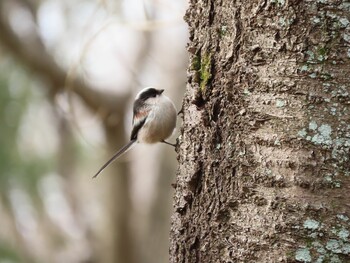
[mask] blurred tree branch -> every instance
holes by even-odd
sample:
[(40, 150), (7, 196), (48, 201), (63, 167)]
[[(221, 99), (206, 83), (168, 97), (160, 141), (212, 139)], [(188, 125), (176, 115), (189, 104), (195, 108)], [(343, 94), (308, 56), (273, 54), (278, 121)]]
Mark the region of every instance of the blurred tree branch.
[(69, 80), (70, 86), (67, 88), (67, 72), (60, 67), (55, 61), (53, 57), (47, 52), (41, 39), (37, 31), (34, 28), (30, 33), (25, 35), (31, 37), (21, 37), (17, 35), (11, 27), (7, 18), (5, 17), (7, 12), (3, 10), (4, 3), (0, 3), (0, 42), (18, 59), (25, 65), (40, 75), (46, 77), (50, 84), (50, 93), (54, 94), (65, 91), (71, 91), (78, 95), (89, 108), (96, 112), (103, 110), (103, 112), (113, 113), (118, 113), (122, 112), (126, 105), (129, 94), (122, 96), (117, 96), (107, 92), (94, 89), (77, 76)]
[(36, 0), (18, 0), (19, 2), (29, 10), (32, 15), (33, 15), (34, 19), (36, 18), (36, 14), (39, 6), (40, 6), (40, 1)]

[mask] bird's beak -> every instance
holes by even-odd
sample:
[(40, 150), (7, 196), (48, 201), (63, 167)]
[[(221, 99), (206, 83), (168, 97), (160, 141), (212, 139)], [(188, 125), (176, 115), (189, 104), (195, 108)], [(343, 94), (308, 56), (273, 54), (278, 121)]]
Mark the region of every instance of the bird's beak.
[(159, 95), (163, 93), (164, 91), (164, 89), (160, 89), (159, 91)]

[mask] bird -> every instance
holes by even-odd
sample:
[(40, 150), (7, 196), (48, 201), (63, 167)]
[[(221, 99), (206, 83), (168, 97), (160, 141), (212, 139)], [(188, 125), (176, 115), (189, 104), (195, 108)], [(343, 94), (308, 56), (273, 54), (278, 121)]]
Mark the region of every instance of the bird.
[(110, 164), (127, 151), (136, 143), (153, 144), (159, 142), (174, 146), (177, 146), (164, 140), (171, 136), (176, 126), (176, 119), (177, 117), (175, 105), (168, 97), (163, 94), (164, 89), (156, 89), (152, 87), (147, 87), (143, 89), (136, 95), (133, 106), (133, 110), (132, 129), (129, 142), (115, 153), (98, 171), (92, 178), (95, 178)]

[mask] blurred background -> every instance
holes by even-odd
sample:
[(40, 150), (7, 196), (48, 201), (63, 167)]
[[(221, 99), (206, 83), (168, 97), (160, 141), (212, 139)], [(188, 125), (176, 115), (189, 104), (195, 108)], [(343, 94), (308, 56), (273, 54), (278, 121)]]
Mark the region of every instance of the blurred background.
[[(175, 182), (176, 154), (173, 147), (163, 144), (136, 146), (95, 179), (90, 179), (104, 162), (120, 147), (128, 141), (131, 125), (133, 99), (139, 90), (147, 86), (165, 89), (165, 94), (172, 98), (179, 111), (186, 83), (187, 54), (185, 48), (187, 40), (186, 25), (182, 18), (188, 5), (185, 0), (0, 0), (0, 211), (0, 263), (21, 262), (68, 263), (72, 262), (155, 263), (168, 262), (168, 249), (173, 190), (171, 184)], [(168, 141), (175, 143), (178, 131)]]

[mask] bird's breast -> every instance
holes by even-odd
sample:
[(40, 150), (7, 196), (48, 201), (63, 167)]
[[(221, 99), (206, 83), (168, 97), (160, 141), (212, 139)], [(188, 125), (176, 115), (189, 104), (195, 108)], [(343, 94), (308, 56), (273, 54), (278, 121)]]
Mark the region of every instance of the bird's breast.
[(173, 103), (169, 99), (165, 99), (155, 105), (151, 111), (144, 125), (140, 131), (138, 137), (139, 142), (146, 143), (154, 143), (162, 141), (171, 136), (175, 128), (176, 124), (176, 109)]

